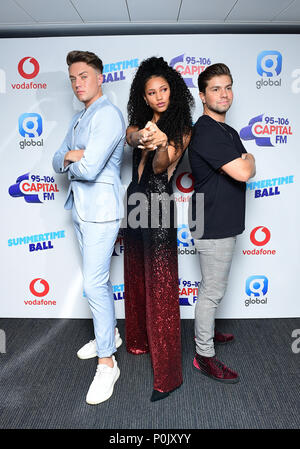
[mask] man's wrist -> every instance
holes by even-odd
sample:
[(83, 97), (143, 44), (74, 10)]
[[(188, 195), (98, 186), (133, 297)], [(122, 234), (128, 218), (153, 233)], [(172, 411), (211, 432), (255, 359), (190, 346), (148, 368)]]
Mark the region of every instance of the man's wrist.
[(168, 149), (168, 142), (165, 143), (167, 144), (159, 146), (156, 151), (160, 153), (161, 152), (166, 152)]

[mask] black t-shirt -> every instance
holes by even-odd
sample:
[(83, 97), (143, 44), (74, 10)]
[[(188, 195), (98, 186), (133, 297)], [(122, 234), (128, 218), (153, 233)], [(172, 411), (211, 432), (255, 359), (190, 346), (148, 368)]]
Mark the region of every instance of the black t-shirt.
[(189, 159), (194, 179), (194, 193), (192, 198), (193, 212), (194, 217), (196, 198), (196, 192), (204, 193), (204, 235), (200, 238), (207, 239), (216, 239), (229, 237), (237, 235), (243, 232), (245, 227), (245, 197), (246, 183), (237, 181), (226, 174), (221, 172), (220, 169), (223, 165), (241, 156), (241, 154), (246, 152), (237, 132), (231, 127), (225, 123), (217, 122), (208, 115), (204, 115), (199, 118), (194, 127), (191, 142), (189, 148)]

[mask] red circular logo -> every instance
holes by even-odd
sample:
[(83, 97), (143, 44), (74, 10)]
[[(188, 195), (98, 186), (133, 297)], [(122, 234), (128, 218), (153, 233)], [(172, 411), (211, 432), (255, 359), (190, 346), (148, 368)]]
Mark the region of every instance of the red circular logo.
[[(250, 239), (253, 244), (257, 246), (263, 246), (268, 243), (271, 237), (271, 234), (268, 228), (262, 226), (258, 226), (252, 230), (250, 235)], [(257, 240), (256, 235), (256, 234), (259, 229), (265, 236), (263, 240)]]
[[(39, 278), (37, 278), (32, 281), (31, 282), (29, 288), (32, 294), (38, 297), (42, 297), (47, 295), (49, 291), (49, 285), (46, 280)], [(37, 291), (36, 289), (36, 285), (37, 283), (43, 286), (43, 290), (41, 291)]]
[[(184, 193), (189, 193), (193, 191), (194, 189), (194, 179), (191, 173), (187, 172), (183, 172), (177, 177), (176, 182), (176, 186), (178, 189), (179, 190)], [(182, 185), (182, 180), (185, 175), (189, 175), (186, 177), (190, 178), (191, 182), (191, 186), (187, 188)]]
[[(30, 79), (36, 77), (39, 72), (39, 64), (37, 60), (35, 58), (31, 57), (25, 57), (19, 62), (18, 66), (18, 70), (20, 74), (23, 78)], [(26, 60), (28, 60), (29, 58), (29, 62), (33, 65), (33, 70), (31, 73), (27, 73), (25, 72), (23, 67)]]

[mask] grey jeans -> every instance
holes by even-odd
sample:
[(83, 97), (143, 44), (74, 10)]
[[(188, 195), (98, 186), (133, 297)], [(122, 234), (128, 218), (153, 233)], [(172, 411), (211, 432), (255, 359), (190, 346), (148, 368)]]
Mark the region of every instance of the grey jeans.
[(213, 357), (215, 354), (213, 338), (214, 338), (215, 317), (217, 309), (225, 293), (227, 285), (233, 255), (236, 241), (236, 236), (222, 239), (207, 239), (199, 240), (195, 239), (195, 245), (200, 257), (200, 266), (202, 275), (202, 279), (198, 291), (198, 297), (195, 309), (195, 329), (196, 351), (200, 356)]

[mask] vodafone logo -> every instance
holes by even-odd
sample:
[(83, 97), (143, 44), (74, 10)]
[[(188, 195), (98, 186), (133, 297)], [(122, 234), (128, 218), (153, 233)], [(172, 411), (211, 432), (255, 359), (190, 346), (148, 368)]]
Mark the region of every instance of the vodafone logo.
[(47, 295), (50, 289), (48, 282), (41, 278), (37, 278), (32, 281), (31, 282), (29, 287), (30, 291), (34, 296), (38, 297), (42, 297)]
[(266, 245), (269, 241), (271, 237), (271, 234), (268, 228), (262, 226), (258, 226), (251, 231), (250, 235), (250, 239), (253, 244), (257, 246), (262, 246)]
[[(38, 74), (40, 69), (38, 61), (35, 58), (28, 56), (20, 60), (19, 64), (18, 65), (18, 70), (21, 76), (26, 79), (31, 79), (35, 78)], [(27, 71), (25, 71), (24, 66), (25, 64), (26, 70), (30, 67), (31, 64), (31, 70)]]
[(266, 248), (261, 248), (269, 242), (271, 238), (271, 234), (270, 230), (266, 227), (262, 226), (257, 226), (251, 231), (250, 236), (250, 240), (252, 244), (259, 248), (243, 249), (242, 254), (246, 256), (264, 256), (268, 255), (269, 256), (276, 255), (277, 252), (276, 249)]
[[(177, 177), (176, 182), (176, 186), (179, 191), (183, 193), (189, 193), (193, 192), (194, 188), (194, 179), (191, 173), (187, 172), (183, 172)], [(188, 182), (185, 181), (189, 180), (188, 181)]]

